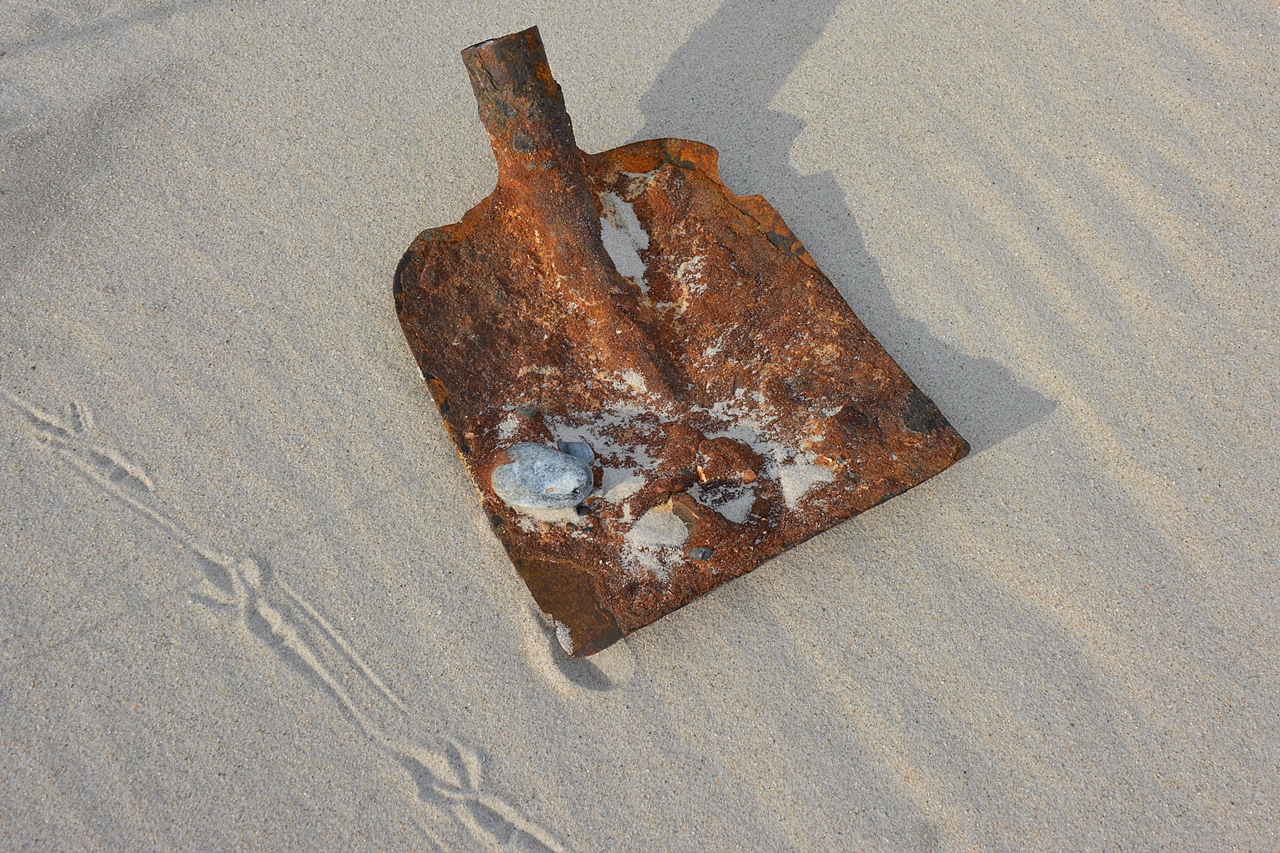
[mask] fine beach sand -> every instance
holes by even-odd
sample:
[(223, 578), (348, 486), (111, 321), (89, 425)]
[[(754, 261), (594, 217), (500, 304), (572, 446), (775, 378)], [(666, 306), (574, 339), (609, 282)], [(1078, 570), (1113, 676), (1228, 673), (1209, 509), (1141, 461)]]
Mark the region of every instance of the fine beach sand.
[[(1009, 849), (1260, 850), (1279, 847), (1280, 805), (1280, 488), (1280, 18), (1272, 4), (1102, 2), (1072, 6), (738, 0), (629, 4), (0, 2), (0, 849), (917, 850)], [(717, 145), (728, 186), (769, 198), (868, 327), (974, 447), (970, 457), (931, 481), (802, 545), (585, 662), (566, 659), (487, 524), (393, 314), (390, 277), (417, 232), (454, 221), (491, 190), (496, 172), (458, 51), (537, 23), (585, 151), (671, 135)]]

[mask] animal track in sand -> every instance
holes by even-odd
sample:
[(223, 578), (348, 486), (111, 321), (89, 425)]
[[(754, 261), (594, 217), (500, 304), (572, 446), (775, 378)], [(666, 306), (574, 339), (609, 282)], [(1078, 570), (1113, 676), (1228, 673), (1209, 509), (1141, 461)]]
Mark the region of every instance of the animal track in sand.
[(231, 554), (214, 546), (156, 507), (156, 488), (147, 471), (102, 436), (85, 405), (73, 402), (63, 417), (52, 415), (5, 390), (0, 391), (22, 418), (36, 442), (52, 450), (57, 459), (96, 489), (133, 510), (195, 555), (204, 577), (190, 600), (234, 618), (246, 631), (328, 696), (374, 747), (405, 770), (416, 789), (417, 800), (426, 814), (417, 824), (435, 849), (472, 849), (479, 846), (559, 852), (567, 850), (553, 835), (500, 797), (485, 791), (482, 752), (450, 737), (432, 749), (414, 739), (412, 713), (323, 614), (262, 561), (249, 556)]

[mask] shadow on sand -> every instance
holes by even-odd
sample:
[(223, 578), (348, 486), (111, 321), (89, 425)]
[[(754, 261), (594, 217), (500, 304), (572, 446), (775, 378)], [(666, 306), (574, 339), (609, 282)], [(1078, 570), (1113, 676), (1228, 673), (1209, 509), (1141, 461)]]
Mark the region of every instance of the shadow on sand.
[[(1017, 382), (1009, 370), (991, 358), (974, 358), (941, 341), (926, 325), (898, 311), (876, 260), (867, 252), (862, 235), (844, 192), (830, 171), (803, 176), (790, 165), (790, 151), (805, 122), (768, 107), (809, 48), (818, 41), (839, 0), (800, 0), (781, 4), (770, 0), (727, 0), (672, 56), (640, 103), (647, 122), (634, 139), (681, 137), (711, 144), (721, 151), (721, 175), (736, 192), (765, 195), (803, 242), (857, 314), (920, 387), (931, 396), (978, 454), (1052, 413), (1057, 404)], [(840, 246), (837, 256), (814, 250), (814, 246)]]

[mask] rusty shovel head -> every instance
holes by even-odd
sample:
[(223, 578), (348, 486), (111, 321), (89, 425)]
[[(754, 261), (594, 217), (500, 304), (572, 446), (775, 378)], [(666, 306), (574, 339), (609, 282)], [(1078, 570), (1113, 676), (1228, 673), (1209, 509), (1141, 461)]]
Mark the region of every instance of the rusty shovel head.
[(968, 452), (968, 445), (870, 334), (772, 207), (761, 197), (739, 197), (720, 183), (714, 147), (679, 139), (646, 140), (594, 155), (580, 151), (536, 28), (468, 47), (462, 54), (498, 163), (498, 187), (455, 224), (425, 231), (414, 240), (395, 274), (395, 305), (406, 337), (500, 541), (571, 655), (590, 655), (824, 529), (895, 496), (949, 467)]

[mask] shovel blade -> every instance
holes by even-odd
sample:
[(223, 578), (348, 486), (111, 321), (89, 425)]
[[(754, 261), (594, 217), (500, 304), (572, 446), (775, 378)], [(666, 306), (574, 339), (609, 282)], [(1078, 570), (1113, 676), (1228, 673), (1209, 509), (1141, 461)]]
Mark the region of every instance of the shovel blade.
[[(968, 445), (865, 328), (774, 209), (761, 197), (739, 197), (721, 183), (712, 147), (680, 139), (647, 140), (593, 155), (579, 151), (535, 29), (468, 48), (464, 54), (499, 163), (499, 186), (458, 223), (424, 232), (411, 245), (396, 274), (396, 308), (407, 338), (496, 534), (571, 655), (589, 655), (813, 535), (931, 478), (967, 454)], [(494, 474), (521, 444), (538, 444), (590, 460), (594, 489), (586, 502), (568, 510), (514, 504), (494, 490)]]

